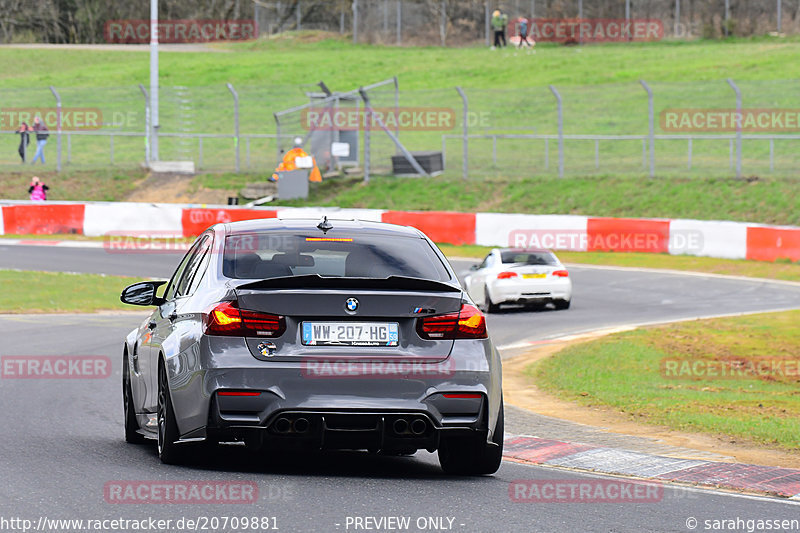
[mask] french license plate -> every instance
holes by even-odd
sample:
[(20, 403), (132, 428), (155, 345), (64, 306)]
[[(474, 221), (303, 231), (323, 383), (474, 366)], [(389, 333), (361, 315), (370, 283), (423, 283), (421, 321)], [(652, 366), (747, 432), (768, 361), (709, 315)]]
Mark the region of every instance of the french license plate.
[(546, 273), (538, 273), (536, 274), (523, 274), (523, 278), (526, 279), (541, 279), (546, 277)]
[(302, 322), (302, 345), (334, 345), (357, 346), (398, 346), (398, 323), (366, 322)]

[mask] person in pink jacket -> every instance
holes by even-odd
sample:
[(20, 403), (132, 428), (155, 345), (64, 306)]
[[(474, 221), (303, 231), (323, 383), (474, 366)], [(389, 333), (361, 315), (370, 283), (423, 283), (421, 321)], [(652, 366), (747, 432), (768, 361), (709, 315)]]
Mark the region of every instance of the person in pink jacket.
[(47, 190), (49, 190), (49, 187), (41, 181), (39, 177), (34, 176), (31, 183), (28, 191), (30, 195), (30, 201), (46, 201), (47, 197)]

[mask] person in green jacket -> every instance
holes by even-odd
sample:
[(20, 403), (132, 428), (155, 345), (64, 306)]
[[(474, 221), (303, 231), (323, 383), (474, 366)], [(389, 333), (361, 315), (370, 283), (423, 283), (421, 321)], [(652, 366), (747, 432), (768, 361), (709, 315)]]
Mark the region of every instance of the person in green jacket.
[(497, 47), (507, 46), (506, 35), (506, 30), (508, 23), (508, 16), (499, 9), (498, 9), (493, 12), (493, 15), (491, 21), (491, 25), (494, 31), (494, 44), (493, 49)]

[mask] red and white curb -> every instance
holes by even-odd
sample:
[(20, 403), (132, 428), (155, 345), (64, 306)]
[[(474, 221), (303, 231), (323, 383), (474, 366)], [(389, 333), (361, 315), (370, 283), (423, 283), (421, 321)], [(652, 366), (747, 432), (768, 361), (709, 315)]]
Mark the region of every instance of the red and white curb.
[(644, 252), (772, 261), (779, 259), (800, 261), (800, 227), (765, 225), (725, 221), (590, 217), (586, 216), (377, 210), (373, 209), (308, 208), (254, 208), (181, 204), (40, 202), (0, 201), (0, 234), (79, 234), (89, 236), (119, 235), (138, 236), (196, 236), (214, 223), (266, 218), (319, 218), (324, 215), (332, 219), (355, 219), (415, 226), (436, 242), (460, 245), (543, 247), (556, 250)]
[(787, 468), (689, 459), (661, 456), (585, 444), (558, 441), (529, 436), (513, 436), (505, 438), (504, 457), (533, 464), (664, 481), (690, 484), (704, 487), (762, 493), (800, 501), (800, 470)]

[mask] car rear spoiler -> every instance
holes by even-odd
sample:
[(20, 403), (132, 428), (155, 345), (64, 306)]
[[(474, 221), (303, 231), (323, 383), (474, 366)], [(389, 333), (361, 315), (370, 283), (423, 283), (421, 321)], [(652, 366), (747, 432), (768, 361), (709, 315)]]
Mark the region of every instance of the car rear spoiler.
[(401, 276), (391, 276), (387, 278), (322, 277), (317, 274), (298, 276), (288, 276), (251, 281), (233, 287), (237, 289), (303, 289), (308, 288), (351, 289), (406, 290), (414, 290), (444, 292), (461, 292), (461, 288), (447, 283), (425, 279)]

